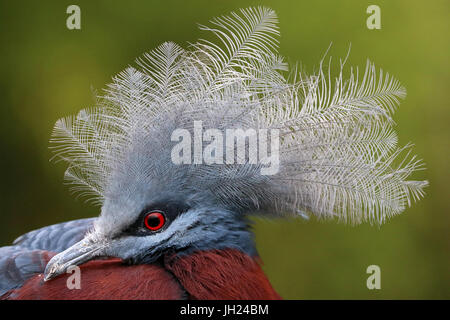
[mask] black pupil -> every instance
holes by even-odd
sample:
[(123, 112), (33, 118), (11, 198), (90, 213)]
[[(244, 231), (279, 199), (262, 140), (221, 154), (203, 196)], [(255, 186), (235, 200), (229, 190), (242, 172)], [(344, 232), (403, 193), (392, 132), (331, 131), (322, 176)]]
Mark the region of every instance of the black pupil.
[(147, 218), (147, 224), (151, 227), (157, 227), (160, 223), (160, 219), (158, 214), (153, 214), (155, 215), (149, 215)]

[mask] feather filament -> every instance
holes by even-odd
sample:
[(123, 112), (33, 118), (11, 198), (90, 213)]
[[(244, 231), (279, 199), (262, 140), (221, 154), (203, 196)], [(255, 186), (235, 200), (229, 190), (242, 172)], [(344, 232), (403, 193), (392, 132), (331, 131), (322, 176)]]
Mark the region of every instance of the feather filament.
[[(129, 67), (114, 78), (95, 108), (82, 110), (76, 117), (60, 119), (55, 125), (51, 141), (54, 145), (55, 157), (68, 162), (66, 180), (79, 192), (101, 205), (107, 200), (118, 198), (119, 194), (132, 193), (139, 189), (166, 186), (161, 192), (183, 193), (192, 199), (199, 199), (240, 211), (267, 212), (334, 219), (354, 223), (368, 222), (380, 224), (424, 196), (425, 181), (407, 180), (412, 173), (423, 168), (423, 163), (410, 154), (411, 145), (398, 147), (392, 116), (406, 93), (400, 82), (368, 61), (364, 73), (351, 67), (347, 77), (343, 61), (336, 77), (331, 76), (331, 58), (326, 72), (322, 61), (316, 74), (306, 75), (294, 71), (286, 76), (287, 65), (277, 51), (279, 39), (278, 18), (273, 10), (262, 7), (246, 9), (213, 19), (209, 26), (200, 25), (200, 29), (215, 36), (220, 41), (200, 40), (184, 49), (172, 42), (166, 42), (137, 60), (137, 68)], [(246, 164), (205, 164), (175, 165), (170, 158), (172, 132), (179, 127), (193, 131), (195, 121), (201, 121), (205, 129), (214, 128), (222, 132), (231, 128), (279, 130), (280, 142), (279, 150), (280, 170), (273, 176), (261, 176), (261, 164)]]

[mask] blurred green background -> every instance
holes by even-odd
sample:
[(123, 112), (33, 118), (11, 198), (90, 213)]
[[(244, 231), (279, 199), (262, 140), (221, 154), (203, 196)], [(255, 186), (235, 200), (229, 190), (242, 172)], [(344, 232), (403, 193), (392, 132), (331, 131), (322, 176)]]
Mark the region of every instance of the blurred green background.
[[(0, 245), (6, 245), (24, 232), (58, 222), (97, 215), (100, 210), (75, 199), (63, 184), (64, 165), (49, 163), (48, 139), (55, 121), (94, 103), (93, 90), (101, 90), (115, 75), (143, 53), (168, 40), (172, 40), (184, 46), (201, 36), (195, 23), (206, 23), (211, 18), (239, 8), (255, 5), (271, 6), (278, 13), (282, 37), (280, 51), (290, 61), (300, 61), (307, 71), (314, 71), (331, 41), (333, 45), (329, 54), (336, 58), (345, 56), (350, 42), (352, 46), (349, 64), (363, 66), (367, 57), (397, 77), (408, 90), (408, 96), (395, 115), (401, 144), (414, 141), (416, 153), (426, 161), (428, 171), (417, 173), (416, 178), (431, 181), (425, 199), (381, 227), (363, 225), (354, 227), (342, 224), (295, 220), (256, 220), (255, 229), (259, 252), (264, 262), (264, 268), (274, 286), (283, 297), (289, 299), (383, 299), (450, 298), (450, 273), (449, 114), (449, 55), (450, 1), (310, 1), (93, 1), (1, 1), (0, 5), (0, 110), (1, 184)], [(382, 30), (369, 30), (366, 26), (366, 9), (371, 3), (381, 6)], [(81, 7), (81, 30), (66, 29), (66, 7), (74, 3)], [(368, 290), (366, 286), (366, 267), (373, 264), (381, 267), (381, 290)]]

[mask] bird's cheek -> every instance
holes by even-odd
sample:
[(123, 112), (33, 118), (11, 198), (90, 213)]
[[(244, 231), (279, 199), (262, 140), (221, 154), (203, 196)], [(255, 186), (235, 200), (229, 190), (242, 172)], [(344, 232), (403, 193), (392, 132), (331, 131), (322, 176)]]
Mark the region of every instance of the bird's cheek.
[(108, 256), (122, 259), (126, 263), (135, 264), (139, 257), (145, 255), (149, 252), (152, 255), (154, 248), (145, 243), (144, 239), (141, 237), (125, 237), (127, 238), (116, 239), (112, 241), (110, 245), (105, 251)]

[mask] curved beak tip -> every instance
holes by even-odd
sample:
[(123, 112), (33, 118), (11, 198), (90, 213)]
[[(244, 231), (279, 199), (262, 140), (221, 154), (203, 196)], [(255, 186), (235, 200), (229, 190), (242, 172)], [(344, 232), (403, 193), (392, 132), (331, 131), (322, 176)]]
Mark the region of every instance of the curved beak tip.
[(45, 269), (44, 274), (44, 281), (47, 281), (53, 278), (62, 273), (63, 273), (64, 270), (62, 270), (61, 265), (52, 259), (48, 262), (48, 263)]
[(44, 273), (44, 281), (48, 281), (65, 272), (70, 266), (82, 264), (98, 256), (101, 252), (102, 247), (94, 246), (96, 245), (87, 246), (83, 240), (82, 240), (71, 247), (60, 253), (51, 258), (46, 267)]
[(46, 282), (52, 278), (52, 275), (50, 274), (45, 274), (44, 272), (44, 280), (43, 278), (44, 282)]

